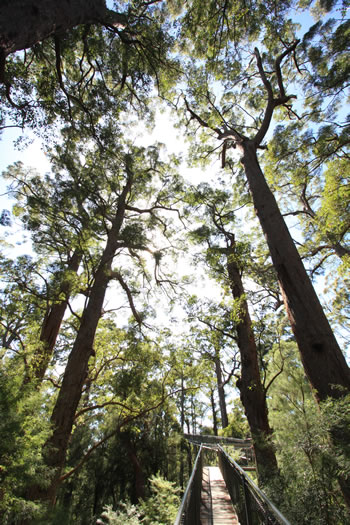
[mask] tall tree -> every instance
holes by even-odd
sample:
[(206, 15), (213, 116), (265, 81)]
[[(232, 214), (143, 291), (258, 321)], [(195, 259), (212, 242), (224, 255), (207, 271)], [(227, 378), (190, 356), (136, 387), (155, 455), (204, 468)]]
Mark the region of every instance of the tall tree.
[(77, 275), (84, 251), (84, 246), (89, 239), (89, 230), (94, 222), (94, 217), (85, 210), (83, 202), (86, 197), (82, 188), (78, 192), (78, 184), (76, 173), (71, 172), (71, 183), (57, 171), (54, 175), (46, 174), (43, 181), (38, 174), (24, 168), (21, 163), (16, 163), (3, 174), (6, 179), (12, 181), (9, 189), (12, 197), (16, 198), (14, 209), (15, 214), (20, 217), (26, 229), (32, 232), (32, 241), (34, 250), (46, 259), (46, 270), (42, 269), (47, 291), (41, 293), (44, 301), (41, 326), (38, 344), (31, 357), (31, 371), (25, 380), (35, 379), (40, 382), (43, 378), (50, 361), (63, 319), (71, 298), (77, 293), (78, 279)]
[(220, 325), (213, 318), (211, 328), (220, 331), (227, 336), (231, 337), (231, 344), (237, 345), (240, 355), (240, 371), (237, 385), (248, 422), (252, 437), (257, 464), (259, 481), (263, 484), (276, 482), (279, 474), (276, 457), (272, 440), (272, 430), (269, 424), (267, 402), (267, 391), (268, 385), (264, 385), (261, 378), (260, 361), (243, 282), (243, 276), (247, 251), (242, 243), (236, 242), (235, 235), (231, 231), (234, 220), (234, 213), (231, 207), (231, 196), (222, 190), (212, 191), (208, 186), (202, 185), (194, 192), (194, 200), (196, 204), (204, 206), (203, 215), (206, 219), (206, 224), (193, 232), (193, 237), (199, 241), (207, 244), (206, 261), (210, 268), (223, 287), (228, 289), (233, 297), (232, 309), (229, 313), (230, 321), (226, 327), (220, 329)]
[[(164, 220), (158, 214), (159, 210), (171, 208), (171, 185), (169, 191), (154, 195), (156, 182), (153, 176), (157, 172), (157, 179), (170, 176), (167, 167), (161, 164), (158, 158), (156, 149), (152, 148), (147, 152), (134, 148), (128, 152), (114, 153), (111, 163), (114, 173), (111, 180), (114, 190), (110, 207), (104, 210), (104, 226), (106, 233), (105, 246), (92, 271), (93, 276), (88, 292), (88, 298), (80, 319), (78, 331), (67, 362), (62, 382), (52, 415), (53, 434), (45, 446), (47, 464), (54, 469), (55, 474), (51, 484), (43, 496), (48, 498), (54, 503), (74, 419), (87, 375), (89, 359), (95, 354), (93, 347), (96, 330), (103, 311), (104, 300), (109, 283), (113, 280), (117, 281), (128, 298), (132, 312), (138, 323), (142, 325), (142, 319), (135, 307), (132, 292), (122, 271), (115, 266), (116, 253), (126, 249), (132, 257), (137, 257), (137, 251), (149, 251), (147, 235), (143, 230), (143, 221), (135, 222), (135, 216), (139, 217), (143, 214), (150, 216), (154, 228), (159, 223), (164, 228)], [(137, 205), (143, 203), (138, 195), (142, 187), (143, 199), (150, 204), (142, 209)], [(96, 151), (94, 153), (95, 167), (98, 167)]]
[(187, 104), (187, 108), (193, 119), (216, 133), (218, 139), (224, 141), (223, 156), (228, 145), (234, 146), (239, 152), (249, 185), (255, 209), (266, 237), (272, 259), (279, 281), (284, 302), (293, 331), (300, 350), (305, 369), (312, 384), (321, 400), (328, 396), (339, 397), (343, 392), (337, 387), (350, 388), (350, 372), (305, 269), (273, 194), (267, 184), (257, 158), (257, 149), (261, 144), (269, 128), (275, 108), (286, 104), (291, 100), (291, 96), (286, 95), (282, 78), (281, 61), (295, 50), (296, 42), (276, 58), (274, 71), (278, 82), (277, 94), (276, 94), (263, 66), (259, 51), (255, 50), (258, 71), (268, 99), (263, 119), (256, 134), (251, 139), (229, 125), (226, 129), (214, 128), (205, 121)]
[[(285, 84), (290, 74), (294, 80), (295, 65), (290, 58), (296, 58), (298, 42), (287, 19), (279, 28), (277, 23), (270, 25), (269, 15), (263, 18), (262, 30), (266, 52), (262, 55), (257, 47), (250, 51), (248, 42), (243, 36), (239, 47), (230, 33), (227, 21), (216, 18), (217, 28), (225, 27), (225, 32), (221, 31), (220, 46), (216, 58), (211, 58), (189, 87), (193, 104), (186, 99), (185, 104), (191, 121), (212, 133), (222, 143), (222, 166), (225, 167), (228, 148), (235, 148), (247, 180), (255, 210), (266, 238), (272, 260), (278, 279), (283, 299), (293, 332), (299, 348), (304, 368), (319, 401), (324, 400), (328, 397), (339, 398), (348, 392), (350, 387), (350, 371), (307, 273), (272, 192), (267, 183), (259, 163), (258, 150), (267, 148), (263, 142), (272, 124), (273, 117), (278, 112), (286, 117), (291, 114), (294, 95), (287, 93)], [(211, 74), (213, 79), (222, 78), (227, 71), (221, 107), (215, 101), (217, 97), (211, 92), (208, 84)], [(340, 476), (344, 496), (350, 507), (350, 484)], [(333, 428), (332, 435), (334, 442), (345, 445), (344, 438)], [(242, 61), (244, 51), (247, 58), (246, 62)], [(245, 117), (249, 118), (252, 125), (247, 124)], [(202, 18), (201, 28), (205, 24)]]

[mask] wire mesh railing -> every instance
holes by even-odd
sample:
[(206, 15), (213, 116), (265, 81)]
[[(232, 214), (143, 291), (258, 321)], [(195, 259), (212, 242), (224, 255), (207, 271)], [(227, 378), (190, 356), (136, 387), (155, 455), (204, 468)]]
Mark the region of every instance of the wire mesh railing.
[(203, 448), (201, 445), (195, 461), (194, 467), (181, 503), (174, 525), (200, 525), (201, 490), (202, 488), (202, 466)]
[(231, 458), (227, 454), (221, 446), (217, 446), (220, 468), (233, 504), (237, 513), (241, 525), (290, 525), (289, 521), (282, 515), (274, 505), (266, 496), (245, 473), (241, 467)]

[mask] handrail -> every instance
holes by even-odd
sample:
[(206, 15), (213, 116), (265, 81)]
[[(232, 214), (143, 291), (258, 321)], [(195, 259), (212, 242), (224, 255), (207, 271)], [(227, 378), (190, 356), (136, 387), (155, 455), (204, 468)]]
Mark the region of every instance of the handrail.
[(219, 459), (219, 465), (233, 504), (237, 513), (241, 525), (291, 525), (290, 523), (267, 497), (246, 474), (243, 469), (231, 458), (219, 444), (207, 443), (200, 444), (195, 442), (196, 445), (200, 446), (192, 473), (186, 488), (174, 525), (200, 525), (200, 511), (202, 476), (202, 458), (204, 449), (212, 450), (217, 452)]
[(250, 438), (246, 439), (241, 439), (229, 437), (222, 436), (208, 435), (188, 434), (184, 434), (185, 439), (195, 444), (227, 444), (241, 448), (252, 448), (252, 441)]
[(230, 494), (232, 502), (235, 507), (242, 525), (257, 525), (261, 524), (282, 525), (291, 525), (290, 523), (267, 497), (245, 473), (243, 469), (226, 453), (220, 445), (218, 445), (219, 464), (226, 484)]
[(200, 525), (200, 505), (202, 481), (202, 455), (203, 447), (200, 446), (191, 475), (181, 502), (181, 504), (176, 517), (174, 525)]

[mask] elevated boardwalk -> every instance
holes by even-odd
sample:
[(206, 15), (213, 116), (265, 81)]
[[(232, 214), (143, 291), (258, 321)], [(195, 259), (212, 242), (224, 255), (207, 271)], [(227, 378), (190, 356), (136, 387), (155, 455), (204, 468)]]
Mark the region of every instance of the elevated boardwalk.
[(209, 467), (205, 466), (203, 470), (200, 515), (200, 521), (201, 525), (239, 525), (238, 518), (231, 501), (226, 485), (219, 468), (214, 466)]
[[(182, 500), (174, 525), (240, 525), (292, 525), (275, 506), (247, 475), (241, 466), (227, 454), (220, 444), (203, 442), (203, 437), (189, 436), (187, 439), (199, 447), (194, 466)], [(203, 458), (206, 453), (210, 454), (208, 461), (213, 462), (216, 453), (219, 466), (203, 466)], [(249, 444), (239, 442), (239, 448)]]

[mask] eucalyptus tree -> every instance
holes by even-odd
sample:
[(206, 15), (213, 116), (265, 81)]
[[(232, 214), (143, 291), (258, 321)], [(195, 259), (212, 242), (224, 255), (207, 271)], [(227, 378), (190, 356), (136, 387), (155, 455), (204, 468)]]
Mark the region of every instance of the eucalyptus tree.
[(26, 168), (19, 162), (8, 168), (3, 176), (11, 182), (9, 189), (11, 194), (16, 200), (14, 207), (14, 214), (20, 217), (25, 229), (31, 232), (32, 246), (34, 253), (42, 259), (41, 270), (38, 262), (33, 261), (32, 265), (36, 268), (37, 275), (41, 275), (44, 287), (42, 293), (42, 320), (37, 345), (30, 359), (32, 370), (27, 379), (34, 378), (39, 381), (43, 379), (55, 345), (62, 321), (72, 296), (77, 294), (82, 283), (77, 275), (87, 243), (91, 241), (91, 230), (96, 224), (96, 218), (93, 214), (93, 210), (84, 210), (84, 199), (86, 199), (86, 187), (79, 187), (79, 180), (77, 176), (78, 166), (70, 166), (69, 178), (57, 170), (52, 173), (48, 173), (42, 178), (34, 171)]
[(303, 102), (303, 106), (297, 105), (293, 120), (281, 123), (275, 129), (269, 150), (265, 156), (265, 170), (269, 181), (279, 193), (279, 198), (285, 213), (299, 218), (306, 242), (302, 249), (302, 254), (309, 257), (320, 256), (316, 259), (317, 267), (325, 266), (325, 261), (334, 254), (340, 258), (345, 266), (349, 250), (348, 244), (349, 230), (349, 215), (343, 203), (347, 201), (347, 176), (349, 157), (349, 127), (346, 100), (349, 83), (349, 70), (346, 58), (347, 52), (347, 34), (349, 23), (346, 12), (346, 5), (329, 2), (320, 4), (313, 12), (317, 22), (305, 33), (300, 46), (300, 77), (299, 81), (306, 93)]
[[(293, 120), (279, 123), (264, 158), (264, 168), (268, 181), (274, 188), (279, 200), (283, 214), (297, 220), (303, 236), (298, 235), (299, 250), (314, 276), (321, 274), (325, 275), (328, 291), (327, 304), (334, 327), (341, 326), (338, 335), (349, 326), (346, 320), (346, 303), (343, 299), (347, 292), (347, 277), (349, 265), (349, 231), (350, 221), (347, 205), (349, 198), (348, 182), (349, 160), (349, 122), (347, 100), (349, 85), (349, 70), (346, 58), (348, 50), (347, 35), (349, 24), (345, 3), (323, 2), (312, 13), (317, 16), (315, 23), (304, 36), (300, 45), (299, 81), (302, 85), (306, 95), (303, 100), (303, 108), (297, 103)], [(345, 315), (339, 315), (342, 308)]]
[[(232, 386), (233, 378), (237, 375), (240, 363), (237, 355), (238, 351), (235, 347), (235, 337), (232, 332), (232, 327), (227, 318), (229, 316), (223, 307), (218, 306), (213, 300), (209, 304), (192, 297), (187, 307), (189, 319), (191, 323), (190, 333), (193, 349), (198, 357), (209, 364), (210, 368), (206, 373), (203, 368), (203, 373), (208, 376), (210, 386), (213, 382), (214, 375), (219, 404), (220, 416), (220, 422), (222, 430), (229, 425), (225, 388)], [(215, 422), (215, 406), (212, 406), (213, 418)], [(211, 404), (214, 405), (214, 400), (212, 396)]]
[(235, 215), (232, 209), (232, 195), (228, 192), (221, 189), (214, 190), (203, 184), (194, 190), (189, 200), (197, 210), (197, 219), (205, 224), (192, 232), (192, 238), (204, 246), (204, 256), (205, 262), (226, 293), (232, 296), (230, 304), (218, 308), (214, 317), (208, 317), (202, 321), (208, 325), (211, 329), (227, 339), (227, 343), (238, 349), (240, 354), (239, 371), (231, 370), (238, 378), (237, 385), (248, 422), (253, 440), (259, 479), (261, 483), (277, 481), (278, 473), (277, 461), (272, 440), (272, 431), (268, 419), (267, 396), (268, 384), (264, 384), (262, 378), (261, 362), (248, 306), (247, 294), (243, 282), (243, 273), (248, 274), (248, 265), (247, 260), (252, 257), (249, 251), (249, 244), (236, 241), (236, 237), (232, 230), (235, 229)]
[[(135, 260), (144, 276), (148, 269), (137, 253), (151, 252), (156, 268), (160, 263), (159, 251), (151, 249), (152, 231), (159, 226), (167, 234), (165, 230), (167, 221), (166, 216), (172, 208), (172, 191), (180, 185), (175, 175), (171, 182), (172, 173), (169, 167), (160, 161), (157, 148), (153, 147), (147, 150), (126, 146), (126, 151), (121, 147), (110, 152), (109, 161), (105, 152), (92, 151), (86, 155), (92, 165), (90, 182), (93, 174), (96, 178), (94, 182), (100, 193), (96, 196), (92, 191), (90, 198), (101, 211), (100, 219), (103, 231), (100, 237), (105, 246), (99, 248), (92, 261), (88, 285), (86, 302), (79, 318), (77, 333), (71, 349), (51, 419), (53, 427), (53, 433), (46, 445), (45, 450), (47, 464), (54, 469), (55, 475), (49, 488), (42, 495), (54, 501), (76, 412), (87, 376), (89, 360), (94, 356), (94, 338), (99, 321), (102, 315), (107, 289), (113, 280), (117, 282), (126, 296), (134, 317), (141, 326), (143, 322), (142, 314), (136, 308), (134, 298), (134, 287), (129, 270), (130, 262)], [(99, 184), (103, 179), (111, 186), (107, 190)], [(168, 189), (164, 189), (164, 179), (168, 180)], [(96, 232), (99, 236), (100, 229)]]
[[(221, 9), (211, 6), (206, 10), (202, 9), (197, 2), (192, 2), (185, 16), (185, 34), (188, 38), (189, 44), (199, 55), (208, 59), (202, 67), (194, 68), (185, 104), (190, 126), (203, 129), (202, 138), (219, 140), (221, 145), (209, 148), (211, 152), (220, 147), (222, 151), (222, 166), (231, 165), (237, 160), (245, 174), (255, 210), (266, 238), (272, 260), (278, 279), (284, 303), (308, 378), (319, 401), (324, 401), (327, 397), (340, 398), (350, 390), (350, 371), (303, 264), (300, 256), (273, 194), (267, 183), (259, 162), (258, 152), (267, 149), (265, 142), (268, 132), (272, 130), (274, 116), (284, 119), (295, 117), (292, 104), (297, 95), (289, 92), (297, 83), (299, 51), (292, 20), (288, 19), (283, 11), (287, 4), (265, 6), (266, 12), (257, 20), (254, 15), (262, 8), (260, 2), (256, 2), (257, 10), (250, 8), (248, 12), (240, 2), (222, 3)], [(209, 21), (217, 28), (212, 40), (198, 39)], [(350, 506), (349, 478), (340, 474), (339, 478), (345, 498)], [(344, 436), (332, 427), (331, 431), (333, 442), (346, 448)], [(246, 30), (248, 20), (252, 21), (255, 32)], [(262, 51), (250, 44), (259, 41)], [(229, 157), (229, 150), (234, 150), (239, 155)], [(229, 23), (231, 16), (235, 23)]]
[[(248, 182), (254, 206), (266, 238), (282, 292), (283, 298), (293, 331), (299, 346), (306, 372), (320, 400), (330, 396), (339, 397), (343, 388), (347, 391), (350, 385), (349, 369), (310, 281), (272, 192), (267, 183), (259, 164), (258, 151), (266, 149), (264, 141), (272, 123), (273, 116), (278, 113), (281, 117), (288, 118), (295, 95), (287, 93), (286, 83), (295, 79), (294, 56), (296, 60), (298, 43), (294, 36), (291, 23), (287, 20), (278, 28), (278, 17), (267, 15), (260, 20), (261, 41), (266, 50), (261, 54), (257, 47), (251, 49), (248, 37), (243, 34), (240, 41), (234, 35), (234, 29), (226, 22), (236, 14), (235, 20), (243, 32), (242, 21), (246, 16), (237, 17), (238, 3), (229, 4), (225, 18), (220, 18), (221, 10), (215, 11), (218, 36), (216, 38), (217, 51), (215, 59), (210, 55), (206, 68), (199, 71), (189, 86), (190, 99), (186, 99), (186, 107), (191, 123), (208, 131), (207, 135), (220, 140), (222, 147), (222, 166), (234, 162), (233, 158), (228, 160), (228, 149), (235, 148)], [(218, 97), (211, 91), (210, 80), (223, 79), (221, 104), (217, 101)], [(203, 14), (198, 31), (202, 31), (207, 13)], [(200, 16), (199, 7), (194, 3), (193, 12)], [(198, 51), (203, 56), (211, 51), (206, 48)], [(187, 24), (197, 33), (191, 19)], [(254, 19), (255, 14), (251, 11), (248, 16)], [(341, 389), (332, 386), (339, 385)]]

